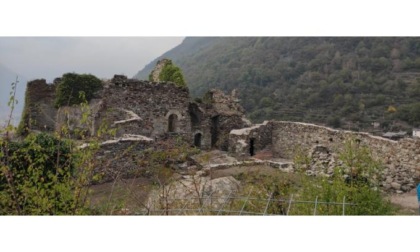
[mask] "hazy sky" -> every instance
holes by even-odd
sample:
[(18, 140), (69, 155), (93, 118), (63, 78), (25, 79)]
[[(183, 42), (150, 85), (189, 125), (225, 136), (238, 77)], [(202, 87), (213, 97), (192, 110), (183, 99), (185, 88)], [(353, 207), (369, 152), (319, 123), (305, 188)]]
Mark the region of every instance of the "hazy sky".
[(100, 78), (110, 78), (115, 74), (122, 74), (132, 77), (147, 64), (154, 59), (182, 42), (183, 37), (0, 37), (0, 63), (17, 73), (23, 75), (28, 80), (40, 78), (44, 78), (51, 82), (55, 77), (59, 77), (64, 73), (70, 72), (83, 73), (90, 73), (95, 75)]

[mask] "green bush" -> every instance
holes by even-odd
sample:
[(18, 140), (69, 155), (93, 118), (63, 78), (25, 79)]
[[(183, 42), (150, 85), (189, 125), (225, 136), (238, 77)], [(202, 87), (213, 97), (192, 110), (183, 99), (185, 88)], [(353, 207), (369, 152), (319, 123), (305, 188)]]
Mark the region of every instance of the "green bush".
[[(79, 104), (85, 101), (85, 98), (88, 102), (93, 97), (94, 93), (102, 88), (102, 81), (93, 75), (87, 74), (65, 73), (62, 77), (57, 87), (55, 105), (57, 108), (63, 106), (70, 106), (75, 104)], [(81, 97), (81, 93), (83, 93), (85, 97)]]
[(166, 63), (159, 75), (159, 80), (162, 81), (167, 81), (174, 82), (177, 86), (182, 87), (186, 87), (186, 83), (185, 83), (183, 75), (181, 69), (172, 63), (173, 62), (169, 60), (168, 63)]
[[(339, 203), (345, 201), (354, 204), (345, 208), (345, 215), (389, 215), (394, 213), (394, 209), (389, 201), (387, 201), (379, 190), (379, 183), (382, 179), (381, 174), (382, 167), (381, 163), (373, 159), (368, 148), (362, 145), (357, 140), (348, 140), (344, 146), (344, 150), (340, 153), (339, 158), (341, 165), (337, 166), (332, 177), (304, 177), (300, 193), (303, 200), (313, 201), (316, 197), (319, 202)], [(318, 214), (341, 215), (343, 210), (342, 204), (319, 205), (317, 212)], [(295, 209), (296, 212), (307, 211), (301, 206), (302, 209)]]
[(68, 214), (73, 213), (75, 204), (74, 191), (74, 172), (75, 170), (71, 152), (71, 145), (69, 141), (64, 141), (45, 133), (39, 134), (30, 134), (22, 142), (10, 142), (2, 141), (2, 165), (0, 181), (0, 214), (22, 214), (26, 215), (51, 214)]

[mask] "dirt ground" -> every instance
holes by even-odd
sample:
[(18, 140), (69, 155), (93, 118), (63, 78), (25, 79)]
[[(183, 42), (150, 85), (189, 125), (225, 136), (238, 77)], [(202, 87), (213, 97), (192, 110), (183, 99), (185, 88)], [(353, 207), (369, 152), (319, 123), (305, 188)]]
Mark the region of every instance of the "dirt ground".
[(419, 212), (419, 205), (418, 205), (416, 189), (414, 189), (410, 191), (410, 192), (402, 194), (396, 194), (389, 196), (390, 201), (397, 206), (401, 208), (399, 212), (398, 213), (402, 215), (417, 215)]
[(212, 179), (217, 178), (229, 176), (233, 176), (241, 174), (246, 174), (251, 172), (255, 172), (264, 175), (273, 175), (278, 173), (279, 172), (271, 167), (260, 165), (262, 166), (253, 166), (237, 167), (233, 167), (224, 169), (216, 170), (211, 172), (211, 177)]
[(121, 209), (141, 209), (145, 200), (147, 197), (151, 187), (150, 188), (151, 183), (149, 179), (143, 178), (136, 178), (132, 179), (122, 179), (115, 182), (110, 182), (91, 186), (91, 190), (92, 192), (89, 198), (90, 202), (92, 206), (100, 206), (104, 209), (101, 209), (101, 214), (126, 214), (124, 213), (120, 213)]

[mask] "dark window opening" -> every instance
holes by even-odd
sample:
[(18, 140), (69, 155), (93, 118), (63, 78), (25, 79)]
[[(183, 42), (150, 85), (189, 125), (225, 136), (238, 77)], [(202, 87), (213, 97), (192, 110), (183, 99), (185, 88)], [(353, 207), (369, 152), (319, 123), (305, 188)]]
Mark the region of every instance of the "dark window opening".
[(330, 140), (328, 141), (333, 142), (333, 139), (331, 138), (328, 139)]
[(176, 114), (171, 114), (168, 119), (168, 132), (176, 132), (177, 130), (178, 122), (178, 118)]
[(250, 145), (249, 150), (250, 156), (254, 156), (255, 154), (255, 146), (254, 148), (255, 139), (251, 138), (250, 141)]
[(191, 119), (191, 123), (192, 129), (194, 129), (198, 127), (199, 127), (200, 123), (200, 121), (197, 115), (193, 113), (190, 114)]
[(199, 149), (201, 146), (201, 141), (202, 135), (201, 133), (197, 133), (196, 135), (195, 133), (194, 140), (194, 146), (198, 147)]
[(195, 104), (190, 104), (189, 108), (189, 112), (191, 120), (191, 126), (192, 130), (197, 129), (200, 127), (202, 114), (199, 109), (197, 105)]
[(218, 140), (219, 128), (218, 130), (219, 124), (219, 116), (216, 116), (211, 119), (211, 147), (214, 148)]

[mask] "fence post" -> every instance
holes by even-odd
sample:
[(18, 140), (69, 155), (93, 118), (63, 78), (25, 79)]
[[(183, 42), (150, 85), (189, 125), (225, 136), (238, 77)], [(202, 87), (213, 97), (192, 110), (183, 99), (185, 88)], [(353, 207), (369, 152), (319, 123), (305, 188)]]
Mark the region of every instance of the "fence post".
[(317, 203), (318, 195), (315, 200), (315, 205), (313, 213), (313, 215), (316, 215), (316, 211), (317, 205), (318, 201)]
[(273, 192), (272, 192), (269, 197), (267, 201), (267, 202), (263, 215), (266, 215), (269, 205), (273, 195)]
[(291, 196), (289, 200), (289, 203), (286, 215), (288, 215), (290, 210), (293, 198), (293, 194), (291, 194)]
[(246, 205), (253, 190), (253, 187), (252, 187), (248, 195), (248, 196), (245, 201), (240, 211), (240, 214), (238, 215), (241, 215)]
[(345, 195), (343, 198), (343, 209), (342, 214), (344, 217), (345, 213)]

